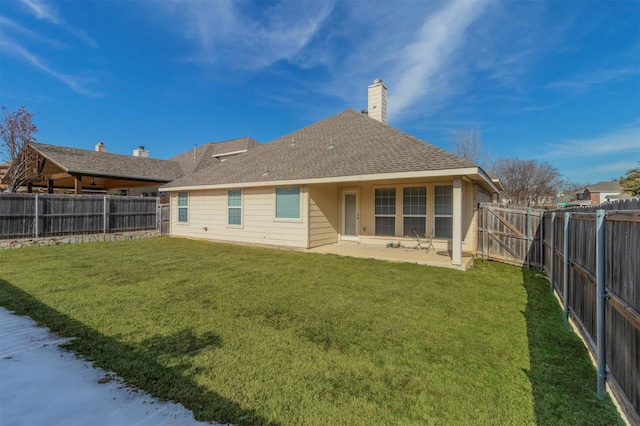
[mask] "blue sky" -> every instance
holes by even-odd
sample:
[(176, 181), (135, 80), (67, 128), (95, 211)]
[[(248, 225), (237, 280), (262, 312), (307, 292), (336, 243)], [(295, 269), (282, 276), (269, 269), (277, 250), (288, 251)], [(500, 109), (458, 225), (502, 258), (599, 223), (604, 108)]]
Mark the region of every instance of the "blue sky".
[(389, 91), (389, 124), (447, 150), (452, 149), (452, 130), (479, 126), (484, 146), (494, 159), (504, 157), (532, 158), (551, 163), (569, 180), (588, 184), (619, 177), (640, 162), (640, 1), (359, 1), (132, 1), (79, 1), (1, 0), (0, 5), (0, 103), (14, 110), (23, 104), (33, 113), (39, 142), (89, 149), (102, 140), (110, 153), (130, 154), (139, 145), (144, 145), (154, 158), (167, 158), (207, 142), (250, 136), (263, 143), (350, 108), (358, 111), (366, 107), (367, 87), (376, 78), (382, 78)]

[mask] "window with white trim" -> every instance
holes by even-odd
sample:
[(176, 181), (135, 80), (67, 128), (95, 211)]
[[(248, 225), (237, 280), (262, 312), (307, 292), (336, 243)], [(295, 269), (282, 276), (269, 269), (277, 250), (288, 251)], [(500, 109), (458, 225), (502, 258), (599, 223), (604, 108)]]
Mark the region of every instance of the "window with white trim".
[(421, 237), (426, 236), (426, 208), (427, 204), (426, 193), (426, 187), (403, 187), (403, 235), (413, 237), (415, 232)]
[(435, 217), (434, 236), (437, 238), (452, 238), (453, 208), (453, 185), (446, 185), (444, 186), (435, 186)]
[(375, 210), (374, 214), (375, 218), (375, 235), (391, 236), (395, 236), (396, 194), (396, 188), (375, 188)]
[(300, 187), (291, 187), (287, 188), (276, 188), (276, 208), (275, 217), (278, 219), (301, 219), (300, 210)]
[(242, 190), (228, 190), (228, 205), (227, 224), (231, 226), (242, 226)]
[(188, 223), (188, 192), (178, 192), (178, 223)]

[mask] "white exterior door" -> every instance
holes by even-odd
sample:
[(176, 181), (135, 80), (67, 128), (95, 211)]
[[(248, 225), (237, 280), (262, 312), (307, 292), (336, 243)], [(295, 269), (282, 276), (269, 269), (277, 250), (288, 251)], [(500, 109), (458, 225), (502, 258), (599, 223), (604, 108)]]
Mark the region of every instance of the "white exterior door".
[(359, 241), (359, 236), (358, 232), (359, 226), (359, 210), (358, 195), (357, 191), (350, 190), (352, 191), (343, 191), (342, 196), (342, 235), (341, 239), (347, 241)]

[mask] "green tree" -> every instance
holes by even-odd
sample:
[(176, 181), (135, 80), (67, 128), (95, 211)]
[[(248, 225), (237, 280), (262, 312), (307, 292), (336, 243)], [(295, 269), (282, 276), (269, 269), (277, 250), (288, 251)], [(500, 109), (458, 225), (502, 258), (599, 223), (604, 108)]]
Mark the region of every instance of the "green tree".
[(636, 168), (628, 170), (625, 176), (621, 177), (619, 180), (619, 182), (625, 192), (630, 194), (633, 196), (640, 196), (640, 167), (636, 167)]

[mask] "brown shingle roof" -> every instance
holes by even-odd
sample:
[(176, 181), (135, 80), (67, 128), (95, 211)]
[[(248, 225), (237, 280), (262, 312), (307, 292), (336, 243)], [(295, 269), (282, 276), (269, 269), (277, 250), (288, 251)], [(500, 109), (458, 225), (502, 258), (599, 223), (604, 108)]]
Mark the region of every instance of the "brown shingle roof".
[(77, 173), (86, 175), (120, 177), (135, 179), (168, 182), (180, 177), (184, 174), (178, 162), (174, 161), (162, 160), (87, 150), (37, 143), (32, 143), (33, 147), (49, 160), (53, 162), (69, 173)]
[(348, 110), (257, 147), (242, 155), (217, 164), (213, 167), (202, 168), (162, 187), (166, 188), (192, 186), (322, 178), (419, 171), (429, 171), (477, 167), (472, 163), (403, 132), (353, 110)]
[(220, 162), (215, 156), (240, 151), (249, 150), (261, 144), (249, 137), (245, 137), (226, 141), (214, 143), (214, 142), (207, 143), (194, 149), (170, 158), (169, 161), (175, 161), (179, 163), (181, 168), (185, 174), (190, 174), (197, 170), (211, 166)]
[(614, 180), (614, 181), (599, 182), (593, 185), (586, 187), (591, 193), (600, 192), (620, 192), (622, 189), (622, 187), (618, 181)]

